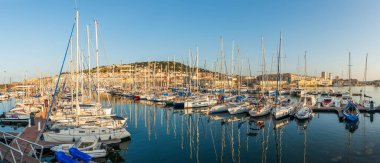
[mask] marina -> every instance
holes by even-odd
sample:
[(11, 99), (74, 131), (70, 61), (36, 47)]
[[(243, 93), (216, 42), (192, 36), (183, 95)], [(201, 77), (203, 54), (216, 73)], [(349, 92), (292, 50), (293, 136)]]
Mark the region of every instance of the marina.
[(355, 2), (337, 1), (333, 3), (325, 1), (305, 2), (220, 1), (216, 2), (174, 1), (169, 0), (145, 2), (121, 1), (85, 1), (81, 0), (46, 2), (41, 3), (22, 0), (1, 2), (0, 11), (7, 13), (0, 27), (3, 36), (0, 40), (0, 163), (69, 163), (170, 162), (287, 163), (341, 163), (380, 162), (380, 83), (376, 61), (380, 60), (376, 44), (380, 43), (376, 15), (379, 11), (380, 2)]

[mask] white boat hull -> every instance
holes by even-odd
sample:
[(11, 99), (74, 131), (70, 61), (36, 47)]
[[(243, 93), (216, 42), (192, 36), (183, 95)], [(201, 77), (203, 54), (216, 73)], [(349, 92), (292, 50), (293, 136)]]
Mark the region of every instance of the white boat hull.
[(44, 140), (48, 142), (65, 142), (76, 141), (85, 136), (94, 136), (98, 139), (102, 140), (121, 139), (127, 138), (131, 136), (131, 134), (124, 128), (115, 129), (101, 128), (71, 128), (67, 129), (63, 129), (59, 130), (59, 132), (54, 131), (50, 131), (43, 133)]
[(210, 110), (210, 113), (218, 113), (227, 112), (228, 110), (228, 106), (224, 104), (220, 104), (222, 105), (213, 106)]

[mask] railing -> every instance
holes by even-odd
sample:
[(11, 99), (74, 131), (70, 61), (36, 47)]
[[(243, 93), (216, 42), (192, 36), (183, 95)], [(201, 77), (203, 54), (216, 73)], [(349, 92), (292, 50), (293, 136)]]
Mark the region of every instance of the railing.
[[(24, 159), (29, 158), (34, 159), (37, 161), (42, 162), (39, 160), (41, 160), (43, 153), (43, 146), (39, 144), (26, 140), (12, 134), (1, 131), (0, 132), (0, 139), (3, 139), (4, 142), (0, 141), (0, 159), (1, 159), (3, 163), (5, 159), (6, 160), (10, 162), (17, 163), (25, 161)], [(37, 151), (37, 149), (40, 149), (40, 152)]]

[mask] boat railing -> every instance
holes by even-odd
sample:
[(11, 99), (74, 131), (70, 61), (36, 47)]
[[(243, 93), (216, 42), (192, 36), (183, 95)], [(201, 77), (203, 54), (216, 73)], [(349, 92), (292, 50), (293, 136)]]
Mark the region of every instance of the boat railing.
[(2, 141), (0, 141), (0, 157), (1, 161), (0, 162), (6, 162), (6, 161), (15, 163), (22, 162), (27, 162), (31, 159), (37, 160), (39, 163), (41, 159), (43, 154), (43, 146), (34, 142), (29, 141), (25, 139), (19, 137), (13, 134), (1, 131), (0, 132), (0, 139), (2, 139)]

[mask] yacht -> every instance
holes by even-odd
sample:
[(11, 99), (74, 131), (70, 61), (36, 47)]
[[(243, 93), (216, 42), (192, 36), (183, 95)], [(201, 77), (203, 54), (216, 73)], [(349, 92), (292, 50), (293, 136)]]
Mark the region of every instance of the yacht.
[(106, 148), (106, 146), (99, 142), (98, 143), (98, 139), (94, 136), (85, 136), (83, 137), (82, 137), (77, 141), (73, 144), (61, 144), (57, 146), (52, 147), (51, 150), (55, 152), (64, 152), (67, 154), (69, 154), (69, 149), (72, 148), (76, 148), (82, 152), (87, 154), (94, 158), (100, 158), (105, 157), (107, 153)]

